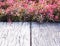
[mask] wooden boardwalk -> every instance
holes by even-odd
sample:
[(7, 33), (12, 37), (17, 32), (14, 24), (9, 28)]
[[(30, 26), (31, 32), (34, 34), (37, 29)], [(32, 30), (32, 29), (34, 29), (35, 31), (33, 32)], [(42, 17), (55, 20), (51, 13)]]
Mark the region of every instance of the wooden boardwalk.
[(22, 23), (24, 22), (21, 22), (17, 23), (19, 22), (13, 23), (5, 23), (1, 22), (0, 25), (0, 46), (30, 46), (30, 30), (32, 34), (31, 40), (32, 44), (32, 46), (60, 46), (60, 23), (50, 23), (38, 24), (34, 22), (31, 24), (31, 30), (30, 28), (30, 24), (31, 23), (27, 22)]

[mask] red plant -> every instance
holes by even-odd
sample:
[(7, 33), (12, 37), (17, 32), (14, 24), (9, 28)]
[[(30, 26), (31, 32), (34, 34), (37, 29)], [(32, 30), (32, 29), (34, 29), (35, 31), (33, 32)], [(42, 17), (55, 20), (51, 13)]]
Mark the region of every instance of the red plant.
[[(59, 15), (56, 15), (56, 17), (54, 14), (53, 14), (55, 9), (58, 9), (56, 10), (60, 11), (60, 0), (39, 0), (39, 2), (35, 2), (36, 0), (35, 1), (27, 0), (21, 0), (23, 1), (17, 0), (7, 0), (3, 2), (0, 2), (0, 10), (4, 9), (2, 10), (4, 10), (6, 14), (12, 14), (10, 13), (15, 14), (14, 12), (16, 11), (19, 15), (21, 13), (18, 13), (24, 11), (27, 15), (27, 13), (33, 14), (34, 12), (34, 16), (36, 14), (41, 14), (47, 16), (48, 14), (49, 18), (53, 18), (54, 18), (54, 16), (55, 16), (55, 19), (56, 19), (60, 18), (58, 17)], [(1, 10), (0, 12), (1, 14)], [(57, 14), (57, 12), (55, 13)], [(3, 7), (4, 7), (4, 8), (3, 9)], [(6, 8), (5, 9), (5, 7), (6, 7)], [(22, 9), (23, 9), (23, 10), (22, 11)], [(33, 13), (31, 13), (31, 12), (32, 12)]]

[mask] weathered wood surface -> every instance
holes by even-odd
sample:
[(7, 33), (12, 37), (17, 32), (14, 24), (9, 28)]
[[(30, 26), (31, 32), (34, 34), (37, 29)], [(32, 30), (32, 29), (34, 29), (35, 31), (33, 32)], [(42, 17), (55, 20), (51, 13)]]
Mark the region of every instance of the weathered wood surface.
[(27, 23), (0, 23), (0, 46), (29, 46), (30, 44), (30, 33), (29, 35), (30, 31), (30, 28), (29, 30), (30, 24), (26, 22)]
[[(0, 23), (0, 46), (30, 46), (30, 23), (26, 22), (22, 23), (23, 22), (17, 23), (18, 22), (14, 23)], [(38, 24), (33, 22), (31, 26), (32, 34), (32, 46), (60, 46), (60, 24), (58, 23), (50, 23)]]
[(32, 23), (32, 46), (60, 46), (60, 24), (58, 23), (51, 23), (39, 24), (41, 25), (34, 23), (36, 24)]

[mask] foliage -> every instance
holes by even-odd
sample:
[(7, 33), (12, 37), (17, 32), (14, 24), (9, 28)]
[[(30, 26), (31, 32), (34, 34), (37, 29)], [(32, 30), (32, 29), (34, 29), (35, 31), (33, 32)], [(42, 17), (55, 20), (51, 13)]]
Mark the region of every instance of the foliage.
[[(7, 16), (13, 16), (14, 19), (15, 16), (19, 18), (16, 18), (20, 20), (18, 21), (36, 21), (43, 22), (44, 20), (49, 21), (50, 20), (54, 22), (55, 21), (59, 21), (60, 19), (60, 0), (39, 0), (39, 2), (36, 2), (36, 0), (35, 1), (21, 0), (5, 0), (7, 1), (0, 2), (0, 16), (4, 15), (3, 16), (9, 15)], [(11, 21), (12, 21), (12, 20), (11, 19)]]

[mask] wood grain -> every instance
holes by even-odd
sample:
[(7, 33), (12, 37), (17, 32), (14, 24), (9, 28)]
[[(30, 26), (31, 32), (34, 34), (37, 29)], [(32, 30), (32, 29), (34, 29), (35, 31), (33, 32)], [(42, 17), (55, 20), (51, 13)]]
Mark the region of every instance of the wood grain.
[[(28, 22), (18, 22), (20, 23), (17, 22), (13, 23), (15, 22), (10, 23), (6, 23), (0, 22), (0, 46), (30, 46), (30, 44), (33, 44), (31, 46), (60, 46), (60, 23), (49, 23), (37, 24), (39, 23), (32, 22), (31, 26), (30, 28), (30, 23)], [(31, 32), (29, 31), (32, 31), (31, 37), (32, 35), (31, 39), (30, 39), (30, 34)], [(30, 40), (32, 40), (31, 41), (32, 43), (30, 43)]]
[(30, 28), (29, 30), (30, 24), (26, 22), (27, 23), (0, 23), (0, 46), (29, 46), (30, 44), (30, 33), (29, 35), (30, 31)]
[(48, 23), (40, 24), (32, 23), (32, 46), (60, 46), (60, 24), (58, 23)]

